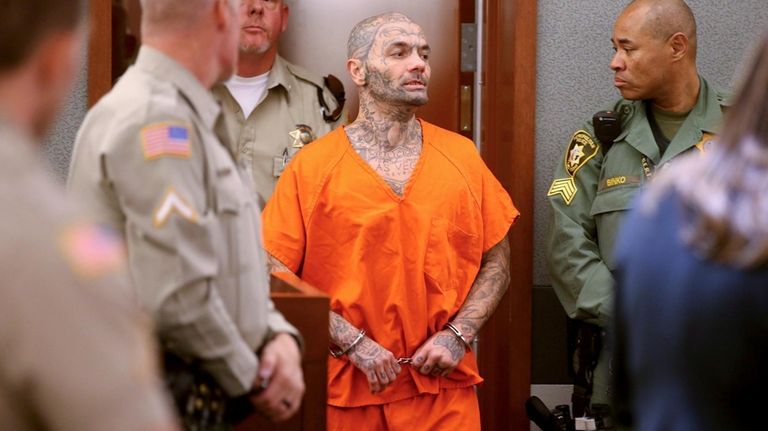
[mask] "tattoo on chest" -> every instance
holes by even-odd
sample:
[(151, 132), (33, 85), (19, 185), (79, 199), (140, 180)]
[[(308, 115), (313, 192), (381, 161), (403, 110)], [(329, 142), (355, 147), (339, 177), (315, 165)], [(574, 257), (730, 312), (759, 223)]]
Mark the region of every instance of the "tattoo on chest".
[[(422, 150), (422, 132), (419, 123), (415, 121), (404, 124), (377, 124), (363, 123), (353, 124), (345, 129), (353, 147), (360, 156), (364, 160), (385, 180), (396, 194), (402, 196), (405, 188), (419, 160)], [(391, 141), (402, 141), (395, 145), (388, 145)]]

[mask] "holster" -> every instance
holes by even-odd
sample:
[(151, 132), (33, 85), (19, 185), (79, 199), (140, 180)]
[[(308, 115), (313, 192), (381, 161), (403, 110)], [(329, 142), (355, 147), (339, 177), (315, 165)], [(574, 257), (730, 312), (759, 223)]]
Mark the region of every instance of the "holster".
[(247, 395), (237, 397), (229, 397), (212, 376), (202, 369), (198, 362), (181, 357), (169, 351), (163, 351), (163, 375), (166, 385), (172, 396), (180, 421), (186, 431), (224, 431), (248, 417), (255, 411)]
[(593, 377), (602, 346), (603, 329), (596, 325), (573, 319), (568, 319), (567, 333), (568, 345), (568, 356), (569, 374), (574, 382), (574, 387), (572, 398), (573, 417), (579, 417), (589, 413), (590, 402), (593, 389)]

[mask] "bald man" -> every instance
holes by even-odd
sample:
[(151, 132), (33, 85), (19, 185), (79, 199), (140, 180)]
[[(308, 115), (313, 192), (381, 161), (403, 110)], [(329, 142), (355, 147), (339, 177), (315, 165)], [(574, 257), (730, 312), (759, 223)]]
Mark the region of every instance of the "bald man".
[(288, 419), (299, 407), (304, 389), (296, 332), (270, 302), (265, 258), (261, 246), (261, 229), (258, 209), (249, 187), (250, 181), (242, 177), (224, 140), (212, 131), (221, 111), (210, 92), (210, 87), (231, 77), (237, 60), (239, 25), (237, 0), (144, 0), (142, 20), (143, 43), (136, 62), (105, 97), (89, 112), (77, 137), (69, 179), (70, 190), (87, 200), (96, 217), (116, 228), (127, 240), (131, 276), (141, 305), (156, 319), (157, 331), (166, 353), (166, 373), (189, 366), (193, 379), (207, 383), (176, 392), (177, 402), (185, 406), (187, 398), (200, 402), (206, 414), (184, 415), (185, 426), (199, 430), (218, 424), (200, 424), (195, 420), (221, 418), (221, 399), (250, 396), (255, 406), (274, 420)]
[(330, 335), (333, 345), (329, 358), (328, 429), (337, 431), (430, 430), (480, 430), (480, 417), (475, 385), (482, 381), (470, 345), (508, 288), (510, 250), (506, 234), (519, 214), (506, 191), (486, 166), (471, 141), (417, 118), (417, 109), (427, 103), (431, 68), (429, 62), (430, 48), (420, 26), (402, 14), (390, 13), (364, 19), (353, 28), (349, 37), (347, 69), (360, 94), (360, 110), (356, 120), (347, 127), (339, 127), (299, 153), (287, 167), (265, 209), (265, 245), (275, 269), (292, 271), (331, 296)]
[(601, 338), (612, 315), (614, 262), (612, 250), (618, 227), (638, 190), (653, 177), (655, 171), (673, 163), (677, 156), (691, 152), (706, 152), (721, 123), (724, 106), (724, 95), (714, 89), (697, 73), (696, 60), (697, 40), (695, 19), (689, 6), (680, 0), (636, 0), (629, 4), (617, 19), (611, 39), (615, 52), (609, 66), (614, 72), (614, 84), (623, 97), (609, 108), (618, 116), (616, 132), (611, 136), (603, 137), (607, 122), (586, 123), (576, 131), (558, 164), (548, 196), (554, 215), (549, 246), (549, 266), (554, 288), (575, 329), (576, 378), (573, 402), (578, 415), (590, 403), (607, 403), (611, 396), (609, 381), (610, 352)]

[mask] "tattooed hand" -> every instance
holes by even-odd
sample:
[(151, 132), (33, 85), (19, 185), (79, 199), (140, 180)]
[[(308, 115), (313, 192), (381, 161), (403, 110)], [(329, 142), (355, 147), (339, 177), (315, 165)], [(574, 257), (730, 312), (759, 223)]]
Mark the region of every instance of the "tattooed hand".
[(368, 381), (370, 391), (375, 394), (381, 392), (389, 385), (394, 382), (401, 369), (394, 355), (389, 351), (368, 337), (364, 337), (348, 354), (351, 363), (364, 373)]
[(448, 376), (460, 362), (465, 354), (465, 348), (463, 343), (452, 333), (445, 330), (436, 333), (425, 342), (416, 352), (413, 356), (414, 360), (414, 366), (423, 374), (429, 374), (433, 376)]

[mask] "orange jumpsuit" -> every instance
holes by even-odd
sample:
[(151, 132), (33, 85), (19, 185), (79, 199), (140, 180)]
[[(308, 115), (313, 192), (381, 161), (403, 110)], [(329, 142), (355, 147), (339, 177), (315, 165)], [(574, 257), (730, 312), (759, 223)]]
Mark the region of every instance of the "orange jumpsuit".
[[(440, 331), (464, 303), (480, 268), (482, 255), (504, 238), (518, 214), (505, 190), (484, 164), (472, 141), (421, 120), (423, 135), (422, 153), (401, 198), (354, 150), (341, 127), (303, 149), (287, 167), (264, 211), (264, 241), (266, 250), (304, 280), (329, 294), (332, 309), (398, 357), (409, 357), (434, 333)], [(469, 351), (454, 372), (446, 377), (425, 376), (406, 364), (395, 382), (380, 394), (371, 394), (365, 376), (345, 357), (337, 359), (329, 357), (328, 402), (331, 407), (347, 408), (388, 404), (425, 394), (438, 394), (447, 389), (468, 388), (481, 382), (474, 355)], [(329, 429), (343, 429), (333, 424), (329, 422)]]

